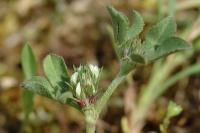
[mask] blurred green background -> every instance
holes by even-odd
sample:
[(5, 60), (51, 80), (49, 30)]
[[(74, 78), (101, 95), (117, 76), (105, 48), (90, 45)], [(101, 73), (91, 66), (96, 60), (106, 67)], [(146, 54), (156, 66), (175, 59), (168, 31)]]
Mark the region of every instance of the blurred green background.
[[(107, 26), (111, 24), (111, 20), (105, 6), (112, 5), (130, 17), (130, 14), (133, 9), (141, 13), (146, 24), (144, 32), (141, 36), (148, 30), (150, 26), (165, 16), (170, 12), (170, 8), (176, 11), (175, 15), (178, 26), (177, 34), (184, 39), (194, 45), (194, 49), (186, 59), (177, 65), (168, 73), (169, 77), (174, 74), (191, 66), (200, 61), (200, 0), (177, 0), (176, 5), (170, 4), (170, 0), (0, 0), (0, 133), (15, 133), (22, 132), (21, 128), (24, 115), (20, 98), (22, 90), (19, 86), (24, 79), (20, 59), (21, 50), (25, 42), (29, 42), (37, 59), (39, 70), (38, 74), (43, 75), (41, 64), (44, 57), (49, 53), (55, 53), (63, 56), (71, 73), (73, 65), (77, 66), (81, 64), (89, 63), (96, 64), (104, 68), (101, 84), (100, 88), (106, 88), (117, 72), (118, 70), (118, 62), (108, 35)], [(163, 96), (158, 99), (149, 110), (148, 116), (144, 122), (143, 132), (148, 132), (152, 131), (159, 132), (159, 125), (162, 121), (166, 106), (169, 100), (173, 100), (182, 106), (183, 110), (182, 114), (172, 120), (171, 126), (169, 127), (170, 133), (200, 133), (200, 74), (195, 75), (182, 79), (166, 91)], [(147, 85), (156, 69), (154, 63), (144, 67), (139, 67), (128, 77), (126, 82), (120, 86), (118, 90), (111, 99), (108, 106), (102, 114), (101, 118), (97, 124), (97, 133), (121, 133), (126, 132), (123, 121), (129, 117), (130, 111), (133, 112), (134, 100), (138, 97), (142, 87)], [(62, 105), (46, 98), (37, 95), (34, 102), (34, 110), (30, 115), (30, 122), (24, 131), (28, 133), (81, 133), (85, 131), (84, 119), (81, 113), (66, 105)], [(173, 64), (175, 60), (174, 55), (167, 57), (166, 61)]]

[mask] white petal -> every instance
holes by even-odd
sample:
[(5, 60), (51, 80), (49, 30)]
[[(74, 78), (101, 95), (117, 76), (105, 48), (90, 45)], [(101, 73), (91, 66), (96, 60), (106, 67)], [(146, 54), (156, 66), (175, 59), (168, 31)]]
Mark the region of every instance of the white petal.
[(76, 93), (79, 97), (81, 93), (81, 89), (80, 82), (79, 82), (76, 87)]
[(99, 70), (98, 66), (97, 66), (90, 64), (89, 67), (91, 71), (95, 76), (97, 79), (99, 75)]
[(71, 80), (75, 85), (77, 83), (78, 73), (79, 72), (75, 72), (71, 77), (70, 81)]

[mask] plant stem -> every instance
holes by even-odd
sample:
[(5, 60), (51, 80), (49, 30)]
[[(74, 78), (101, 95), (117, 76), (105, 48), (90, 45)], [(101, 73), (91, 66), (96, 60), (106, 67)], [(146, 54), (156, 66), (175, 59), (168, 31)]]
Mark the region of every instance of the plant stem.
[(115, 90), (119, 85), (125, 78), (126, 76), (119, 74), (117, 76), (112, 82), (109, 86), (107, 90), (105, 91), (103, 95), (99, 100), (96, 105), (96, 107), (95, 107), (98, 114), (101, 112), (101, 111), (105, 106), (107, 102)]
[(86, 133), (95, 133), (96, 123), (96, 122), (98, 118), (98, 114), (94, 108), (94, 107), (90, 108), (89, 108), (84, 111), (85, 116), (86, 128)]

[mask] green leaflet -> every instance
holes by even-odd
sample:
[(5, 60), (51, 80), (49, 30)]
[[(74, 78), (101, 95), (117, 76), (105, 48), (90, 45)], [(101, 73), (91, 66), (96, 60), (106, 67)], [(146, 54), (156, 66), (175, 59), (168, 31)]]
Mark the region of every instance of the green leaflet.
[[(37, 66), (35, 57), (31, 48), (27, 42), (23, 47), (21, 54), (21, 61), (23, 72), (25, 76), (26, 79), (30, 78), (31, 76), (36, 75), (37, 71)], [(31, 93), (33, 92), (27, 90), (23, 90), (21, 99), (22, 97), (23, 108), (26, 114), (27, 117), (28, 115), (33, 109), (33, 103), (34, 97), (34, 93)]]
[(137, 11), (133, 11), (133, 15), (132, 13), (133, 19), (134, 21), (132, 25), (128, 30), (127, 38), (130, 39), (132, 39), (138, 36), (142, 31), (144, 26), (144, 22), (142, 17)]
[(37, 67), (36, 60), (31, 48), (28, 43), (26, 43), (23, 48), (21, 54), (21, 60), (23, 71), (25, 75), (25, 77), (26, 79), (31, 77), (31, 76), (35, 75), (37, 71)]
[(148, 45), (157, 45), (159, 44), (168, 38), (174, 36), (174, 34), (176, 31), (176, 23), (174, 18), (169, 16), (169, 17), (166, 18), (162, 20), (150, 29), (145, 38), (145, 43), (146, 41)]
[(109, 6), (108, 9), (109, 12), (112, 18), (113, 27), (114, 33), (115, 43), (121, 44), (124, 40), (125, 42), (126, 34), (127, 36), (128, 24), (128, 19), (125, 15), (120, 12), (119, 12), (115, 9), (113, 7)]
[(144, 53), (144, 58), (148, 60), (149, 61), (155, 60), (162, 57), (170, 54), (181, 50), (185, 50), (189, 48), (191, 48), (191, 47), (187, 42), (180, 38), (176, 37), (171, 37), (167, 39), (162, 42), (158, 43), (158, 45), (152, 46), (154, 47), (143, 49), (145, 50)]
[(44, 71), (49, 81), (52, 85), (55, 88), (61, 92), (67, 91), (68, 86), (67, 86), (66, 82), (70, 81), (69, 80), (69, 76), (67, 70), (67, 68), (64, 62), (64, 59), (60, 56), (52, 54), (49, 55), (44, 59), (43, 64)]
[(55, 99), (55, 91), (53, 87), (52, 89), (52, 87), (48, 81), (48, 80), (43, 77), (38, 76), (34, 76), (32, 77), (24, 82), (23, 82), (21, 86), (24, 88), (34, 92), (40, 95), (50, 98)]
[[(63, 104), (69, 104), (69, 105), (74, 107), (80, 111), (80, 107), (74, 99), (71, 98), (73, 97), (71, 92), (67, 91), (62, 93), (58, 91), (56, 92), (55, 88), (53, 88), (47, 79), (43, 77), (39, 76), (34, 76), (22, 83), (21, 87), (22, 87), (35, 93), (49, 98), (59, 102)], [(27, 94), (26, 97), (28, 96)]]
[(137, 11), (133, 11), (132, 15), (133, 17), (134, 22), (129, 28), (129, 22), (127, 17), (122, 13), (113, 8), (114, 7), (109, 6), (108, 9), (109, 12), (112, 18), (113, 28), (114, 32), (115, 44), (116, 42), (119, 46), (120, 45), (125, 41), (132, 39), (133, 39), (139, 35), (142, 31), (144, 26), (144, 22), (142, 17), (141, 16)]

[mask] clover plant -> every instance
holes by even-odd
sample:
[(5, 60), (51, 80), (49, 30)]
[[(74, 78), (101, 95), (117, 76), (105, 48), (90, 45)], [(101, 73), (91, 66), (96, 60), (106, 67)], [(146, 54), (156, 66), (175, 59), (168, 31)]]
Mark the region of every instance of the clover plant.
[(134, 69), (136, 66), (145, 65), (155, 60), (181, 50), (185, 50), (190, 48), (190, 46), (187, 42), (180, 38), (175, 36), (176, 28), (175, 18), (169, 16), (159, 22), (148, 31), (144, 39), (140, 39), (139, 35), (143, 30), (144, 22), (140, 14), (136, 11), (132, 11), (133, 24), (130, 24), (128, 18), (122, 13), (118, 11), (110, 5), (108, 11), (112, 18), (112, 22), (113, 28), (112, 33), (112, 37), (114, 49), (119, 60), (120, 68), (118, 73), (111, 83), (100, 96), (98, 94), (100, 90), (98, 86), (102, 68), (100, 68), (97, 66), (89, 64), (80, 66), (74, 69), (74, 73), (70, 76), (69, 74), (63, 58), (60, 56), (53, 54), (48, 55), (43, 62), (43, 67), (46, 77), (38, 76), (33, 76), (27, 80), (22, 83), (22, 87), (26, 89), (30, 90), (38, 94), (49, 98), (59, 102), (63, 104), (67, 104), (77, 109), (82, 112), (85, 116), (86, 124), (86, 133), (95, 133), (95, 128), (96, 122), (102, 110), (106, 105), (110, 97), (116, 89), (124, 80), (127, 74)]

